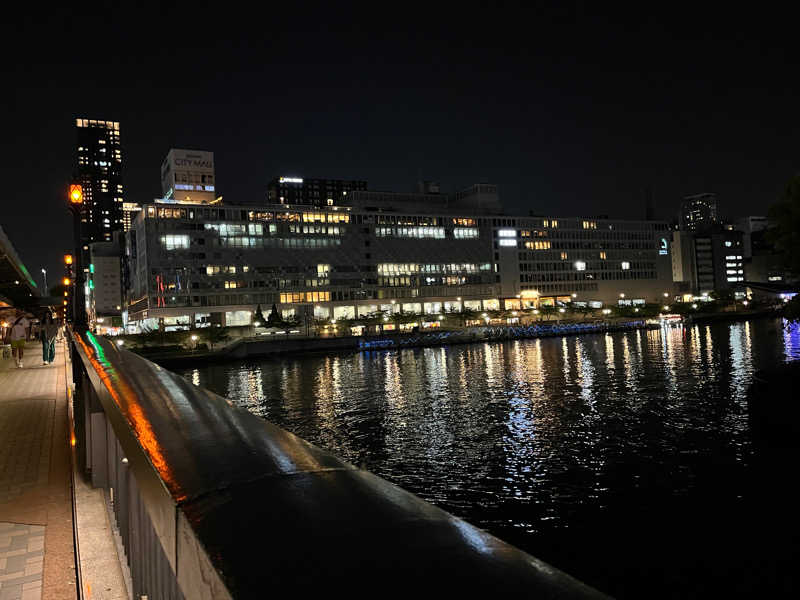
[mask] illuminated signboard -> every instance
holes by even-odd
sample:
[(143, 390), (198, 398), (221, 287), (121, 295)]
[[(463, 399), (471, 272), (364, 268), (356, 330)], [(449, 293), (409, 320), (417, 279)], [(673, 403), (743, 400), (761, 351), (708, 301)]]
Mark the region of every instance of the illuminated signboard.
[(659, 253), (659, 255), (667, 255), (668, 253), (668, 242), (665, 238), (661, 238)]
[(279, 179), (280, 183), (297, 183), (301, 184), (303, 183), (303, 179), (302, 178), (292, 177), (280, 177)]

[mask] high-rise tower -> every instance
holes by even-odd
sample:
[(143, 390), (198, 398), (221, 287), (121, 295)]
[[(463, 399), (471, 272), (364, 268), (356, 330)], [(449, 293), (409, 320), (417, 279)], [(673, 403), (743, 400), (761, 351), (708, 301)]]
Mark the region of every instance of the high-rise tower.
[(703, 231), (709, 229), (718, 222), (717, 211), (717, 203), (716, 194), (710, 193), (703, 193), (684, 197), (681, 208), (680, 219), (680, 226), (681, 230), (695, 231)]
[(123, 203), (122, 162), (120, 140), (120, 127), (118, 122), (78, 118), (76, 122), (77, 130), (77, 161), (76, 176), (83, 189), (82, 228), (82, 246), (99, 241), (111, 241), (113, 231), (123, 229)]

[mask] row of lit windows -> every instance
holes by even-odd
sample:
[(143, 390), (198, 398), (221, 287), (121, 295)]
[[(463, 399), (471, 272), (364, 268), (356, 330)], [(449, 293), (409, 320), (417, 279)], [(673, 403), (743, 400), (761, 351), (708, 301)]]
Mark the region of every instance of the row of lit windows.
[(523, 244), (525, 248), (535, 250), (546, 250), (551, 249), (551, 241), (527, 241)]
[(473, 239), (479, 237), (479, 230), (476, 228), (471, 228), (457, 227), (453, 229), (453, 237), (456, 239)]
[(379, 263), (377, 266), (377, 271), (379, 275), (399, 275), (419, 273), (476, 273), (480, 270), (486, 271), (491, 270), (491, 263), (484, 263), (479, 265), (474, 263), (457, 263), (435, 264), (400, 263)]
[(119, 131), (119, 122), (103, 121), (84, 119), (77, 119), (76, 122), (77, 127), (103, 127), (112, 130)]
[(259, 238), (259, 247), (262, 247), (261, 243), (263, 240), (263, 247), (271, 247), (295, 249), (319, 249), (332, 247), (341, 245), (341, 239), (335, 238)]
[(160, 238), (162, 244), (166, 250), (185, 249), (189, 248), (189, 235), (165, 235)]
[(280, 303), (285, 304), (291, 303), (314, 302), (323, 302), (330, 301), (330, 292), (324, 291), (307, 291), (309, 292), (286, 293), (280, 293)]
[(655, 271), (628, 271), (624, 272), (609, 272), (593, 274), (583, 274), (572, 272), (559, 273), (549, 272), (544, 273), (520, 274), (520, 281), (523, 282), (533, 283), (547, 281), (577, 281), (584, 279), (609, 281), (628, 280), (655, 279), (657, 278)]
[[(207, 275), (228, 274), (236, 274), (237, 272), (237, 266), (233, 265), (229, 266), (215, 266), (209, 265), (205, 267)], [(243, 273), (249, 273), (249, 266), (245, 265), (238, 268)]]
[(408, 216), (386, 215), (380, 214), (376, 216), (376, 223), (380, 225), (396, 225), (419, 226), (438, 226), (442, 224), (440, 219), (438, 217), (424, 216)]
[(232, 248), (262, 248), (264, 245), (264, 238), (252, 237), (240, 236), (242, 237), (221, 237), (220, 242), (222, 246)]
[(350, 223), (350, 216), (345, 213), (323, 213), (319, 212), (305, 213), (271, 212), (269, 211), (251, 211), (247, 214), (250, 220), (295, 222), (318, 223)]
[(219, 233), (220, 236), (225, 236), (256, 235), (263, 235), (263, 225), (259, 223), (241, 224), (208, 224), (203, 225), (206, 230), (213, 230)]
[(375, 234), (378, 237), (418, 238), (445, 239), (445, 229), (441, 227), (376, 227)]
[[(329, 235), (342, 235), (346, 230), (346, 228), (335, 225), (303, 225), (301, 231), (300, 226), (290, 225), (288, 230), (292, 233), (316, 234)], [(270, 233), (272, 233), (275, 226), (276, 225), (270, 225)]]

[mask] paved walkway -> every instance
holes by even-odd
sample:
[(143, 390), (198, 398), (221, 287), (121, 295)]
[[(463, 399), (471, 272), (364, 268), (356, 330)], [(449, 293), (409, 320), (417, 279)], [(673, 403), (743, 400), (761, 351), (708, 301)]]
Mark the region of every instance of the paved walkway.
[(0, 358), (0, 600), (47, 600), (76, 599), (76, 587), (66, 390), (63, 343), (58, 343), (55, 363), (42, 367), (41, 344), (31, 341), (25, 348), (24, 369), (16, 368), (13, 360)]

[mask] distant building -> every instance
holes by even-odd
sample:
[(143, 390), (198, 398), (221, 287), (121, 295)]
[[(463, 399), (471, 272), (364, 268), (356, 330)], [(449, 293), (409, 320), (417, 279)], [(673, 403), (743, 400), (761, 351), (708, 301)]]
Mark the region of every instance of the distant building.
[(164, 200), (178, 202), (186, 204), (209, 204), (215, 201), (216, 197), (214, 158), (213, 152), (195, 150), (175, 149), (170, 149), (161, 166), (161, 180), (162, 196)]
[(685, 286), (680, 286), (680, 290), (689, 292), (694, 291), (697, 286), (697, 278), (695, 260), (695, 256), (694, 233), (683, 231), (672, 231), (672, 265), (673, 281), (677, 283), (686, 284)]
[(695, 195), (684, 197), (681, 208), (680, 219), (680, 229), (684, 231), (700, 231), (712, 228), (718, 221), (717, 205), (716, 194), (710, 193), (704, 193)]
[(76, 122), (77, 132), (77, 154), (76, 177), (83, 188), (82, 225), (82, 243), (84, 247), (92, 243), (102, 241), (111, 241), (113, 232), (123, 229), (123, 204), (122, 161), (120, 139), (120, 126), (118, 122), (78, 118)]
[(752, 237), (754, 233), (764, 231), (768, 228), (769, 224), (767, 217), (763, 216), (749, 216), (738, 219), (735, 223), (735, 228), (743, 233), (743, 256), (745, 260), (751, 259), (753, 255), (752, 246)]
[(776, 251), (774, 244), (770, 237), (773, 226), (766, 217), (751, 216), (740, 219), (737, 223), (738, 228), (743, 232), (743, 254), (745, 262), (745, 280), (750, 283), (766, 283), (779, 285), (794, 282), (794, 278), (785, 270), (784, 257)]
[(89, 272), (87, 280), (88, 292), (87, 300), (90, 326), (94, 327), (99, 334), (107, 333), (114, 328), (120, 328), (122, 324), (121, 314), (122, 304), (122, 288), (120, 246), (120, 238), (115, 235), (115, 241), (107, 242), (97, 242), (90, 245), (90, 259)]
[(341, 206), (347, 203), (347, 195), (355, 191), (367, 190), (367, 182), (362, 180), (346, 180), (315, 178), (305, 178), (294, 176), (281, 176), (273, 179), (268, 185), (268, 203), (298, 206), (312, 206), (316, 207)]
[(672, 273), (674, 282), (685, 285), (678, 286), (681, 290), (698, 294), (727, 291), (737, 287), (745, 281), (744, 268), (742, 232), (719, 227), (701, 232), (673, 231)]
[(497, 186), (490, 184), (475, 184), (454, 194), (440, 194), (439, 185), (431, 182), (420, 182), (417, 192), (357, 191), (347, 196), (345, 204), (350, 207), (368, 210), (393, 211), (446, 212), (461, 212), (473, 214), (503, 214), (503, 209), (499, 199)]
[(139, 204), (131, 202), (123, 202), (123, 231), (129, 231), (137, 213), (141, 210), (141, 206)]

